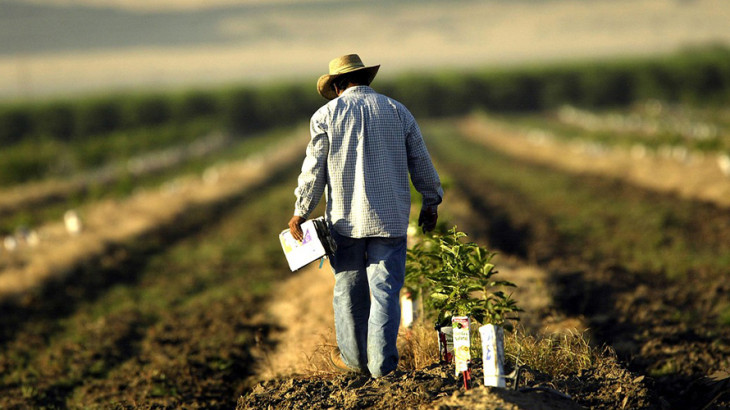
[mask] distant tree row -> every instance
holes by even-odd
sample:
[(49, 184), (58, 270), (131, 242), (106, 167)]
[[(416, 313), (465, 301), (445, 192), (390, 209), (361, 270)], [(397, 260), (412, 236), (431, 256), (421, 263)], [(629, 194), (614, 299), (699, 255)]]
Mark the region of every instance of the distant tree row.
[(405, 103), (414, 114), (422, 116), (436, 116), (460, 114), (473, 109), (482, 109), (501, 112), (518, 112), (548, 110), (567, 104), (588, 108), (600, 108), (626, 105), (636, 101), (651, 99), (692, 104), (722, 104), (730, 101), (730, 49), (716, 46), (711, 48), (688, 50), (668, 56), (651, 58), (588, 62), (536, 67), (511, 68), (478, 72), (454, 72), (431, 75), (424, 74), (404, 76), (388, 84), (381, 85), (381, 89)]
[(184, 124), (193, 120), (209, 117), (218, 119), (237, 132), (255, 131), (277, 124), (285, 125), (300, 121), (307, 113), (311, 114), (321, 99), (312, 85), (307, 89), (301, 85), (281, 85), (258, 88), (239, 87), (222, 90), (198, 90), (180, 94), (121, 95), (30, 104), (16, 104), (0, 107), (0, 144), (6, 145), (16, 143), (28, 138), (48, 137), (62, 141), (77, 141), (117, 131), (138, 129), (172, 123)]
[[(440, 116), (461, 114), (477, 108), (495, 111), (535, 111), (555, 108), (566, 103), (589, 108), (626, 105), (634, 101), (651, 98), (692, 104), (723, 103), (730, 101), (730, 49), (719, 46), (688, 50), (670, 56), (616, 61), (571, 63), (559, 65), (462, 72), (412, 73), (393, 79), (377, 79), (373, 87), (401, 101), (417, 116)], [(117, 95), (105, 97), (0, 106), (0, 144), (7, 145), (32, 137), (48, 137), (62, 141), (76, 141), (115, 131), (173, 123), (181, 123), (205, 117), (216, 118), (237, 133), (259, 130), (278, 125), (288, 125), (307, 119), (324, 100), (317, 94), (312, 83), (270, 85), (259, 87), (234, 87), (222, 90), (198, 90), (180, 94)]]

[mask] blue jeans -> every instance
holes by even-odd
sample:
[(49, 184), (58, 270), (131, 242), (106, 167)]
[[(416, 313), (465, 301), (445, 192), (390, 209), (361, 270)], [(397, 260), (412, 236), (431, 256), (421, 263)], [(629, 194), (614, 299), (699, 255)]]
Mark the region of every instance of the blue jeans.
[(380, 377), (396, 369), (398, 362), (398, 353), (396, 344), (400, 322), (399, 294), (404, 282), (406, 254), (406, 237), (384, 238), (374, 237), (357, 239), (341, 236), (332, 229), (332, 235), (337, 244), (337, 249), (330, 262), (334, 272), (335, 280), (333, 303), (337, 341), (344, 363), (355, 371), (368, 372), (374, 377)]

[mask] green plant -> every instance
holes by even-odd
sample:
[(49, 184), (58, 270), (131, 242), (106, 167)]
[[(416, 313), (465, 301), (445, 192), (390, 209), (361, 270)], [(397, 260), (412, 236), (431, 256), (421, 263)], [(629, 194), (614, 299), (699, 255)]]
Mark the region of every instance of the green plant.
[(451, 316), (467, 315), (479, 323), (500, 325), (509, 330), (513, 329), (510, 321), (520, 320), (516, 313), (522, 311), (511, 296), (499, 289), (505, 287), (516, 287), (513, 283), (493, 278), (498, 273), (491, 261), (495, 254), (488, 251), (475, 243), (462, 241), (467, 235), (453, 227), (447, 234), (424, 238), (408, 250), (406, 286), (413, 291), (421, 291), (424, 296), (424, 304), (438, 313), (436, 320), (439, 324), (449, 320)]

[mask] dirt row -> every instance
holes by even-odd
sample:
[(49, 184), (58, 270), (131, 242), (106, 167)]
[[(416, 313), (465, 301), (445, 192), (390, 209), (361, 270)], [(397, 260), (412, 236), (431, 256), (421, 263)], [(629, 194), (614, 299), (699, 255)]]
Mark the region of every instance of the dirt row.
[(60, 279), (78, 265), (104, 254), (111, 247), (177, 223), (195, 208), (212, 206), (225, 201), (264, 181), (272, 174), (288, 166), (302, 155), (306, 140), (297, 136), (250, 158), (209, 168), (203, 175), (182, 176), (157, 188), (140, 190), (130, 197), (122, 200), (109, 199), (83, 206), (78, 209), (81, 229), (77, 232), (70, 231), (64, 222), (58, 221), (37, 228), (38, 244), (34, 246), (25, 246), (12, 253), (4, 253), (0, 262), (0, 301), (10, 298), (18, 298), (51, 279)]
[[(167, 313), (159, 325), (145, 330), (147, 319), (132, 311), (115, 314), (90, 325), (88, 330), (105, 337), (98, 337), (103, 360), (120, 363), (116, 378), (95, 380), (92, 365), (87, 383), (75, 394), (87, 394), (100, 404), (121, 396), (136, 398), (127, 405), (169, 407), (207, 403), (213, 408), (231, 402), (230, 389), (217, 390), (231, 376), (240, 384), (240, 375), (252, 373), (250, 352), (256, 354), (258, 378), (266, 379), (237, 401), (240, 408), (309, 408), (317, 406), (347, 408), (457, 407), (508, 408), (569, 408), (576, 403), (595, 408), (644, 408), (686, 404), (687, 409), (722, 392), (723, 384), (707, 383), (708, 369), (720, 369), (727, 361), (727, 332), (701, 317), (693, 327), (671, 315), (680, 310), (703, 313), (728, 290), (710, 276), (699, 286), (694, 281), (673, 283), (655, 276), (650, 278), (611, 265), (576, 269), (575, 260), (561, 252), (548, 225), (541, 226), (541, 216), (538, 212), (525, 219), (539, 234), (520, 244), (524, 250), (496, 261), (502, 272), (524, 288), (519, 301), (530, 304), (526, 322), (546, 332), (585, 327), (595, 330), (596, 342), (609, 344), (621, 353), (623, 361), (564, 380), (551, 380), (537, 373), (531, 377), (574, 396), (572, 401), (546, 391), (504, 392), (478, 387), (465, 394), (447, 366), (434, 365), (420, 371), (396, 374), (378, 381), (349, 376), (291, 377), (295, 374), (322, 368), (316, 351), (331, 344), (331, 276), (326, 267), (301, 272), (271, 294), (270, 309), (254, 320), (247, 316), (255, 304), (249, 300), (232, 300), (212, 306), (208, 313), (193, 305), (183, 312)], [(246, 181), (264, 183), (276, 167), (290, 166), (302, 157), (304, 138), (287, 148), (237, 165), (243, 169), (228, 181), (226, 167), (211, 170), (207, 178), (194, 177), (169, 184), (157, 192), (139, 192), (139, 205), (134, 199), (91, 205), (82, 211), (86, 228), (80, 235), (97, 233), (87, 241), (67, 240), (79, 248), (97, 252), (93, 244), (106, 240), (105, 270), (89, 265), (89, 286), (104, 279), (93, 275), (115, 270), (115, 255), (127, 251), (114, 245), (161, 228), (159, 222), (185, 229), (199, 206), (215, 210), (215, 203), (257, 186)], [(489, 213), (482, 212), (485, 206), (507, 209), (521, 218), (521, 205), (511, 202), (487, 181), (474, 181), (472, 185), (457, 185), (451, 193), (458, 200), (444, 204), (444, 216), (453, 218), (480, 239), (493, 228)], [(282, 332), (257, 334), (255, 344), (207, 344), (204, 337), (192, 345), (188, 337), (202, 327), (228, 328), (232, 331), (281, 328)], [(659, 379), (644, 376), (659, 363), (688, 368), (680, 377)], [(456, 177), (454, 181), (467, 181), (471, 171), (450, 162), (444, 172)], [(65, 398), (69, 386), (49, 385), (43, 392)], [(715, 219), (724, 211), (702, 205), (700, 218)], [(542, 254), (540, 267), (530, 264), (525, 255)], [(503, 229), (520, 228), (506, 219), (497, 221)], [(34, 259), (16, 261), (18, 269), (34, 265)], [(97, 357), (85, 357), (82, 350), (68, 352), (92, 363)], [(247, 264), (252, 271), (260, 261), (253, 255)], [(74, 252), (70, 244), (58, 247), (59, 253)], [(70, 266), (86, 260), (82, 257), (56, 266)], [(627, 195), (654, 195), (638, 188)], [(118, 266), (132, 275), (137, 266)], [(24, 290), (32, 289), (45, 280), (39, 279)], [(210, 370), (219, 365), (226, 367), (223, 373)], [(157, 224), (150, 224), (152, 215), (158, 215)], [(98, 291), (90, 288), (89, 300)], [(45, 343), (41, 337), (29, 343)], [(49, 307), (47, 320), (54, 317)], [(221, 354), (226, 362), (217, 364)], [(142, 368), (142, 377), (133, 376)], [(251, 229), (259, 225), (254, 219)], [(673, 303), (678, 309), (667, 309)]]
[(71, 197), (90, 191), (93, 187), (112, 184), (122, 178), (131, 177), (138, 180), (174, 167), (189, 160), (202, 157), (221, 150), (231, 145), (231, 137), (220, 133), (211, 133), (191, 143), (139, 155), (121, 163), (113, 163), (90, 171), (86, 171), (69, 178), (46, 180), (28, 183), (5, 189), (0, 196), (0, 217), (6, 217), (22, 210), (41, 207), (66, 200)]
[[(450, 162), (448, 171), (475, 206), (499, 209), (502, 216), (499, 221), (484, 221), (484, 230), (494, 238), (509, 232), (524, 242), (509, 244), (525, 257), (537, 255), (541, 266), (548, 271), (555, 307), (566, 315), (583, 317), (593, 336), (593, 341), (613, 347), (630, 370), (644, 376), (651, 391), (653, 407), (700, 408), (709, 403), (710, 407), (727, 405), (729, 381), (730, 329), (719, 323), (715, 307), (722, 305), (730, 291), (725, 279), (726, 272), (696, 271), (675, 279), (669, 279), (661, 274), (630, 270), (618, 260), (610, 259), (588, 262), (572, 249), (562, 247), (543, 210), (523, 206), (516, 195), (486, 181), (475, 181), (469, 177), (471, 171)], [(556, 141), (535, 146), (524, 134), (510, 132), (501, 124), (479, 118), (461, 123), (466, 137), (523, 161), (574, 173), (577, 185), (600, 187), (606, 198), (636, 198), (647, 203), (687, 203), (680, 208), (692, 208), (695, 224), (692, 229), (700, 247), (730, 237), (730, 215), (725, 194), (730, 186), (730, 181), (720, 174), (715, 164), (687, 164), (667, 159), (654, 158), (638, 159), (619, 151), (608, 152), (599, 157), (589, 153), (579, 153)], [(710, 177), (702, 173), (702, 168), (714, 174)], [(703, 183), (694, 184), (698, 173)], [(631, 184), (613, 182), (618, 178)]]
[[(312, 264), (275, 288), (259, 319), (264, 323), (286, 324), (272, 330), (261, 347), (253, 350), (257, 364), (255, 377), (258, 384), (238, 400), (238, 409), (278, 408), (297, 409), (311, 408), (384, 409), (419, 408), (548, 409), (563, 409), (582, 408), (577, 401), (600, 408), (612, 408), (617, 403), (646, 404), (646, 389), (641, 382), (634, 382), (636, 377), (614, 362), (573, 380), (555, 380), (540, 374), (529, 374), (533, 385), (547, 385), (554, 389), (526, 388), (522, 391), (498, 389), (483, 386), (480, 362), (473, 362), (473, 380), (470, 390), (465, 390), (453, 373), (453, 365), (434, 362), (424, 369), (399, 371), (379, 380), (342, 374), (332, 367), (327, 357), (336, 344), (333, 325), (332, 295), (334, 280), (327, 262), (322, 267)], [(498, 255), (494, 261), (501, 275), (519, 285), (513, 295), (526, 311), (521, 317), (521, 325), (528, 331), (548, 336), (579, 334), (587, 327), (581, 317), (571, 317), (555, 312), (549, 294), (547, 272), (513, 257)], [(475, 213), (457, 194), (442, 211), (442, 217), (452, 222), (468, 223)], [(407, 350), (412, 331), (401, 327), (399, 342), (401, 351)], [(426, 329), (416, 329), (420, 333), (426, 331), (426, 340), (432, 336), (434, 341), (430, 349), (435, 349), (435, 333)], [(570, 392), (574, 398), (559, 392)], [(588, 388), (594, 391), (580, 392)]]
[[(219, 179), (235, 181), (243, 189), (207, 202), (191, 203), (181, 216), (118, 243), (108, 243), (103, 254), (92, 255), (71, 269), (64, 278), (58, 277), (24, 294), (19, 303), (0, 302), (0, 407), (10, 409), (45, 408), (232, 408), (254, 368), (251, 352), (273, 324), (254, 321), (264, 287), (285, 271), (285, 262), (270, 259), (281, 254), (280, 246), (272, 234), (290, 217), (291, 180), (295, 175), (297, 161), (288, 160), (279, 153), (269, 151), (257, 160), (256, 173), (227, 174), (222, 165)], [(250, 162), (246, 160), (230, 164), (241, 166)]]
[(482, 114), (474, 114), (454, 123), (467, 138), (518, 158), (547, 165), (573, 173), (588, 173), (615, 178), (655, 191), (676, 193), (684, 198), (711, 202), (724, 207), (730, 207), (730, 179), (722, 171), (718, 163), (719, 156), (711, 153), (705, 154), (699, 153), (689, 154), (680, 160), (671, 156), (647, 155), (638, 155), (630, 149), (619, 147), (599, 146), (583, 141), (570, 141), (552, 137), (545, 131), (535, 128), (527, 130)]
[[(239, 399), (238, 408), (304, 408), (305, 404), (349, 408), (396, 408), (400, 406), (428, 408), (566, 408), (578, 404), (593, 408), (704, 408), (721, 408), (727, 404), (728, 379), (721, 369), (727, 369), (730, 341), (726, 328), (718, 327), (711, 306), (728, 294), (728, 287), (714, 274), (674, 281), (608, 264), (589, 266), (561, 247), (551, 227), (539, 210), (524, 208), (517, 197), (484, 180), (474, 180), (473, 171), (453, 162), (441, 162), (442, 170), (453, 181), (448, 202), (444, 203), (442, 216), (467, 229), (479, 242), (494, 239), (504, 247), (496, 263), (501, 273), (519, 285), (516, 299), (527, 309), (522, 321), (529, 331), (548, 335), (567, 331), (588, 331), (595, 346), (609, 346), (619, 354), (620, 362), (575, 376), (572, 380), (549, 380), (552, 386), (574, 395), (570, 402), (546, 392), (529, 394), (478, 387), (465, 393), (446, 367), (435, 365), (423, 370), (402, 373), (380, 382), (345, 376), (299, 377), (323, 369), (322, 348), (334, 346), (331, 312), (331, 275), (327, 268), (305, 270), (277, 289), (267, 314), (282, 320), (293, 311), (300, 311), (302, 320), (271, 334), (277, 348), (262, 355), (257, 376), (263, 380), (255, 389)], [(516, 161), (547, 165), (574, 174), (578, 183), (605, 185), (607, 197), (615, 194), (614, 190), (652, 202), (652, 196), (665, 201), (698, 201), (698, 219), (715, 220), (728, 218), (725, 201), (727, 182), (711, 160), (690, 165), (670, 159), (652, 158), (639, 159), (619, 150), (596, 156), (591, 152), (574, 149), (557, 141), (538, 141), (503, 124), (480, 116), (453, 123), (462, 130), (464, 137), (514, 157)], [(699, 317), (694, 325), (674, 316), (683, 309)], [(616, 177), (630, 182), (632, 186), (610, 182)], [(699, 174), (702, 184), (688, 183)], [(504, 242), (504, 233), (515, 241)]]
[[(422, 370), (401, 370), (395, 374), (377, 381), (350, 375), (339, 375), (326, 358), (336, 344), (333, 326), (332, 295), (333, 277), (327, 263), (320, 268), (314, 264), (294, 275), (275, 289), (262, 317), (266, 320), (287, 325), (272, 331), (266, 343), (267, 348), (254, 351), (258, 362), (256, 377), (260, 382), (254, 389), (238, 399), (238, 409), (331, 407), (356, 409), (375, 408), (506, 408), (555, 409), (580, 408), (579, 402), (599, 408), (613, 408), (618, 404), (646, 405), (648, 401), (646, 386), (617, 362), (572, 380), (553, 380), (543, 375), (533, 375), (533, 386), (545, 383), (576, 396), (569, 398), (554, 392), (526, 389), (522, 392), (487, 388), (482, 385), (479, 363), (475, 361), (472, 390), (464, 390), (454, 375), (452, 365), (435, 363)], [(556, 311), (551, 295), (549, 272), (519, 258), (501, 253), (494, 259), (502, 276), (519, 285), (513, 296), (526, 311), (521, 317), (521, 325), (529, 332), (549, 336), (559, 334), (577, 334), (585, 331), (588, 325), (582, 316)], [(479, 240), (480, 225), (478, 212), (459, 188), (450, 187), (449, 199), (441, 209), (441, 218), (476, 231)], [(408, 330), (401, 328), (400, 343), (409, 343)]]
[[(272, 195), (276, 202), (291, 195), (291, 189), (272, 190), (268, 184), (211, 210), (197, 209), (174, 226), (121, 245), (102, 257), (80, 266), (62, 283), (50, 287), (23, 305), (0, 305), (0, 407), (10, 409), (41, 408), (232, 408), (254, 367), (251, 350), (272, 325), (252, 322), (262, 297), (255, 294), (256, 286), (274, 280), (285, 268), (285, 263), (260, 264), (261, 254), (280, 254), (276, 241), (259, 247), (263, 233), (248, 226), (262, 224), (274, 228), (287, 216), (271, 207)], [(272, 175), (272, 186), (293, 172), (292, 167), (285, 174)]]

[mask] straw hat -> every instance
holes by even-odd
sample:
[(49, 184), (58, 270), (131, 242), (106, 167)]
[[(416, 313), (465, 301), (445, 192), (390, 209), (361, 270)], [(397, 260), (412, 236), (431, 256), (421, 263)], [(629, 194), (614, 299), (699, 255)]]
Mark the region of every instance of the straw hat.
[(380, 65), (366, 67), (357, 54), (349, 54), (334, 59), (329, 62), (329, 74), (322, 75), (318, 80), (317, 84), (317, 88), (320, 95), (329, 100), (336, 98), (337, 96), (332, 86), (332, 82), (341, 75), (358, 71), (368, 71), (368, 79), (367, 84), (369, 85), (377, 74)]

